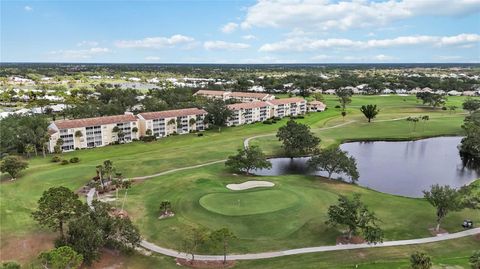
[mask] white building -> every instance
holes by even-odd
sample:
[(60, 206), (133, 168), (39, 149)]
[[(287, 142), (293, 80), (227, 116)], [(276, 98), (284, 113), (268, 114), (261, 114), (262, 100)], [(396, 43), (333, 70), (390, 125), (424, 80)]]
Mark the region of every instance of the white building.
[(272, 117), (272, 111), (273, 105), (268, 102), (258, 101), (247, 103), (240, 103), (228, 105), (228, 108), (233, 111), (233, 115), (229, 120), (227, 126), (247, 124), (251, 123), (263, 121), (268, 119)]
[(205, 110), (196, 108), (188, 108), (184, 109), (171, 110), (155, 112), (147, 112), (138, 114), (139, 124), (139, 130), (140, 136), (150, 135), (148, 133), (156, 137), (164, 137), (175, 133), (180, 134), (188, 133), (194, 131), (202, 131), (206, 129), (205, 117), (207, 113)]
[[(70, 120), (60, 120), (52, 122), (48, 127), (50, 135), (49, 149), (52, 153), (58, 140), (60, 138), (64, 141), (60, 148), (64, 151), (70, 151), (78, 148), (79, 149), (105, 146), (117, 142), (129, 142), (133, 139), (138, 139), (138, 131), (137, 119), (132, 113), (127, 113), (123, 115), (120, 115)], [(137, 128), (137, 132), (135, 132), (133, 128)], [(114, 129), (118, 128), (118, 132)]]

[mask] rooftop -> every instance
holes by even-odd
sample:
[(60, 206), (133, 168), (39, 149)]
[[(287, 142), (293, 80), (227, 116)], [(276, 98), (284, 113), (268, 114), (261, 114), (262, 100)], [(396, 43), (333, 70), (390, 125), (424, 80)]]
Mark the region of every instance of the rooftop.
[(249, 109), (262, 107), (269, 106), (270, 104), (266, 102), (259, 101), (255, 101), (253, 102), (246, 103), (242, 103), (232, 104), (228, 105), (228, 108), (232, 110)]
[(292, 103), (305, 102), (305, 99), (297, 97), (291, 97), (293, 98), (289, 98), (277, 99), (269, 101), (269, 103), (276, 105), (287, 104)]
[(84, 127), (102, 125), (136, 121), (138, 119), (132, 114), (127, 114), (123, 115), (119, 115), (99, 117), (79, 119), (67, 120), (62, 120), (54, 121), (54, 123), (57, 127), (59, 129), (79, 128)]
[(167, 118), (178, 117), (179, 117), (191, 115), (199, 115), (208, 113), (205, 110), (196, 108), (185, 108), (187, 109), (167, 110), (166, 111), (150, 112), (140, 113), (139, 116), (140, 116), (146, 120)]

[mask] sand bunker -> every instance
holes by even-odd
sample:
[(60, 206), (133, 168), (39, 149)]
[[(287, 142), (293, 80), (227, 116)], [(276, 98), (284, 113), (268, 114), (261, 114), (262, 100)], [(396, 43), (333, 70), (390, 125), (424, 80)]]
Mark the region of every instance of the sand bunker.
[(228, 184), (226, 187), (231, 190), (243, 190), (260, 187), (273, 187), (275, 184), (271, 182), (267, 181), (249, 181), (239, 184)]

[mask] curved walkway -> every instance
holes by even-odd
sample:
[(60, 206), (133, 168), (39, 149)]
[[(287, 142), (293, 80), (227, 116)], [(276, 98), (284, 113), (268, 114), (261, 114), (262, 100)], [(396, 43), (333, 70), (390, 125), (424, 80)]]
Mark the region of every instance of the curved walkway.
[[(364, 243), (365, 244), (351, 244), (343, 245), (325, 246), (302, 248), (279, 251), (247, 254), (236, 254), (227, 256), (227, 260), (252, 260), (272, 258), (286, 256), (322, 252), (345, 250), (349, 250), (371, 248), (401, 246), (430, 243), (454, 239), (480, 234), (480, 228), (474, 228), (476, 229), (467, 230), (455, 233), (432, 237), (406, 240), (388, 241), (376, 245)], [(145, 240), (141, 242), (141, 246), (153, 252), (169, 256), (171, 257), (182, 258), (190, 257), (190, 254), (179, 252), (175, 250), (160, 247)], [(223, 255), (195, 255), (195, 260), (223, 260)]]
[[(248, 260), (263, 259), (302, 254), (333, 251), (382, 247), (399, 246), (430, 243), (465, 237), (480, 234), (480, 228), (476, 228), (460, 232), (432, 237), (406, 240), (388, 241), (379, 244), (373, 245), (365, 243), (363, 244), (354, 244), (312, 247), (269, 252), (230, 255), (226, 256), (228, 260)], [(179, 251), (161, 247), (145, 240), (140, 243), (142, 247), (153, 252), (176, 258), (185, 258), (190, 257), (190, 254), (184, 253)], [(179, 171), (197, 168), (223, 162), (227, 160), (219, 160), (201, 164), (173, 169), (151, 175), (130, 178), (139, 180), (148, 179)], [(223, 255), (195, 255), (195, 259), (200, 260), (223, 260)], [(91, 188), (87, 194), (87, 203), (89, 207), (93, 209), (92, 202), (96, 193), (95, 188)], [(257, 138), (275, 135), (273, 132), (272, 134), (266, 134), (250, 137), (244, 140), (244, 147), (248, 147), (250, 140)], [(356, 122), (355, 120), (343, 123), (334, 126), (321, 128), (318, 130), (326, 130), (341, 127)], [(408, 118), (406, 117), (391, 119), (375, 121), (377, 122), (402, 120)]]

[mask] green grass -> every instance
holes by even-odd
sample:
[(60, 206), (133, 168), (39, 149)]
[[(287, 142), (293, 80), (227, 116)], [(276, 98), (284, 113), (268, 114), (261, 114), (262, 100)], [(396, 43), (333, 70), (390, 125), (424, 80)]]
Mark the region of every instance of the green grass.
[[(353, 268), (366, 269), (410, 269), (409, 256), (415, 251), (420, 251), (428, 253), (432, 258), (434, 269), (446, 268), (457, 269), (471, 269), (467, 259), (472, 255), (474, 249), (478, 249), (480, 243), (472, 237), (457, 239), (434, 243), (418, 245), (394, 247), (329, 252), (307, 254), (252, 261), (238, 261), (234, 268), (239, 269), (275, 269), (279, 268), (300, 269), (349, 269)], [(123, 263), (125, 268), (145, 269), (152, 268), (174, 269), (179, 267), (175, 263), (175, 259), (159, 255), (154, 255), (147, 257), (136, 254), (125, 259)]]
[[(198, 169), (185, 171), (149, 180), (134, 186), (128, 197), (127, 208), (135, 223), (139, 225), (146, 238), (167, 247), (179, 247), (185, 228), (197, 226), (205, 226), (212, 229), (230, 226), (241, 239), (232, 246), (237, 252), (277, 249), (315, 245), (332, 244), (339, 232), (324, 225), (326, 208), (335, 201), (337, 194), (359, 192), (364, 194), (363, 198), (379, 215), (384, 221), (387, 239), (396, 239), (428, 236), (427, 228), (433, 225), (434, 215), (433, 209), (422, 200), (403, 198), (366, 190), (355, 186), (326, 182), (303, 176), (287, 176), (267, 178), (277, 184), (274, 189), (295, 196), (295, 201), (281, 206), (264, 204), (263, 214), (248, 212), (253, 209), (245, 203), (241, 210), (219, 204), (223, 200), (236, 200), (233, 196), (226, 195), (225, 184), (242, 182), (249, 179), (228, 174), (220, 164)], [(40, 157), (31, 159), (29, 168), (14, 182), (8, 182), (8, 177), (3, 174), (0, 186), (0, 222), (1, 244), (11, 236), (25, 236), (42, 230), (33, 222), (30, 215), (43, 191), (53, 186), (63, 185), (75, 190), (79, 188), (95, 175), (95, 166), (107, 159), (112, 160), (119, 171), (128, 177), (152, 174), (176, 168), (224, 159), (242, 145), (244, 139), (252, 136), (275, 133), (288, 119), (284, 119), (274, 125), (256, 124), (225, 129), (220, 133), (213, 131), (206, 131), (201, 138), (193, 134), (169, 137), (152, 143), (135, 142), (129, 144), (77, 151), (63, 154), (62, 158), (80, 157), (80, 163), (62, 166)], [(322, 138), (322, 148), (348, 140), (383, 139), (411, 139), (433, 136), (463, 134), (460, 126), (465, 115), (459, 111), (453, 113), (431, 109), (418, 103), (414, 97), (382, 96), (355, 96), (344, 120), (340, 115), (340, 110), (333, 107), (338, 103), (334, 96), (324, 96), (330, 109), (321, 113), (313, 113), (298, 121), (309, 125), (315, 133)], [(270, 155), (282, 154), (278, 141), (272, 136), (252, 140), (252, 144), (258, 144)], [(358, 106), (371, 103), (378, 104), (382, 112), (373, 123), (368, 124), (358, 110)], [(158, 220), (159, 202), (165, 199), (172, 200), (177, 215), (172, 219)], [(419, 124), (415, 132), (406, 120), (390, 121), (381, 121), (417, 115), (429, 115), (431, 119), (425, 125)], [(457, 231), (459, 219), (473, 215), (467, 211), (450, 214), (444, 225), (448, 230)], [(206, 210), (199, 202), (202, 197), (213, 194), (221, 195), (209, 201)], [(256, 197), (263, 201), (279, 202), (283, 197), (273, 194), (271, 198)], [(448, 105), (461, 105), (462, 97), (450, 97)], [(351, 122), (339, 128), (324, 130), (320, 128)], [(244, 193), (267, 193), (263, 191), (248, 191)]]
[[(382, 221), (381, 225), (385, 233), (385, 240), (407, 239), (431, 236), (427, 228), (435, 226), (435, 211), (425, 200), (395, 196), (374, 191), (353, 185), (334, 182), (310, 176), (294, 175), (266, 177), (258, 177), (230, 176), (225, 170), (222, 163), (201, 168), (184, 171), (151, 179), (136, 185), (129, 191), (127, 210), (146, 238), (150, 241), (169, 248), (180, 248), (186, 230), (199, 226), (212, 230), (227, 227), (235, 233), (239, 239), (231, 245), (234, 252), (241, 253), (276, 250), (324, 245), (334, 245), (337, 236), (341, 235), (342, 231), (325, 226), (327, 208), (336, 202), (338, 194), (350, 195), (360, 193), (364, 202), (375, 212)], [(441, 226), (451, 232), (460, 231), (463, 218), (473, 218), (475, 223), (480, 221), (480, 215), (471, 210), (450, 213)], [(227, 184), (259, 179), (274, 182), (276, 187), (269, 190), (263, 189), (234, 192), (225, 188)], [(159, 205), (162, 200), (170, 200), (176, 215), (172, 218), (159, 220)], [(238, 207), (238, 198), (245, 206)]]
[(282, 190), (260, 190), (236, 192), (228, 192), (212, 193), (202, 196), (199, 201), (201, 206), (208, 210), (222, 215), (231, 216), (241, 216), (248, 215), (263, 214), (277, 211), (294, 206), (300, 201), (295, 194), (283, 188)]

